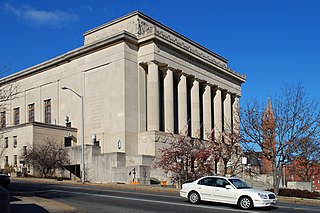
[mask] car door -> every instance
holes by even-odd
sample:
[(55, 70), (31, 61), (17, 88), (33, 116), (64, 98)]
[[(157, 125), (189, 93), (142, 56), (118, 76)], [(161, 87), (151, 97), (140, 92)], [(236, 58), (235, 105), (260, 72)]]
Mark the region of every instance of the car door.
[(210, 201), (214, 200), (213, 199), (214, 189), (214, 180), (216, 180), (212, 177), (206, 177), (198, 181), (196, 188), (196, 192), (197, 190), (200, 195), (201, 199), (201, 200)]
[[(235, 190), (234, 188), (226, 179), (222, 178), (216, 178), (214, 189), (213, 196), (213, 198), (215, 201), (227, 203), (234, 203), (235, 201)], [(226, 188), (227, 185), (229, 185), (230, 186)]]

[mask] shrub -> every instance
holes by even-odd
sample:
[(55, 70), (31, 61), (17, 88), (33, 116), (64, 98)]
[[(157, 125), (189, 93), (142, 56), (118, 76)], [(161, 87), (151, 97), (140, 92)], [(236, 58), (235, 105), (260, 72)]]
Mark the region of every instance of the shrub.
[[(315, 199), (318, 197), (320, 197), (320, 193), (318, 192), (311, 192), (307, 190), (294, 189), (280, 188), (279, 191), (279, 196), (296, 197), (304, 198)], [(273, 193), (273, 189), (269, 189), (268, 191), (272, 191)]]

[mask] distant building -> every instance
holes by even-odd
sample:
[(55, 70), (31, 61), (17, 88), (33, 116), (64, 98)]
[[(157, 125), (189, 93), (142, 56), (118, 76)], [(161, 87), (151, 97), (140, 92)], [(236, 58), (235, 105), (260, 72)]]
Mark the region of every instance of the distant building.
[(320, 164), (318, 163), (308, 163), (308, 168), (305, 167), (306, 163), (304, 159), (300, 158), (293, 161), (289, 164), (285, 166), (284, 171), (285, 175), (284, 176), (285, 182), (311, 182), (311, 186), (313, 190), (320, 191)]
[(71, 91), (60, 89), (64, 87), (68, 87), (84, 98), (85, 179), (94, 182), (130, 182), (134, 173), (136, 180), (147, 184), (151, 177), (166, 180), (166, 176), (158, 169), (153, 167), (154, 158), (159, 155), (159, 148), (167, 144), (165, 138), (185, 132), (191, 137), (197, 137), (196, 132), (200, 129), (200, 138), (207, 139), (207, 134), (213, 127), (221, 131), (226, 123), (236, 125), (235, 120), (241, 94), (241, 84), (245, 82), (245, 76), (240, 74), (229, 68), (227, 59), (222, 57), (147, 16), (139, 12), (134, 12), (95, 28), (84, 33), (84, 45), (59, 56), (1, 79), (2, 85), (13, 83), (19, 84), (21, 92), (19, 98), (8, 102), (1, 114), (3, 129), (11, 129), (3, 133), (3, 141), (9, 144), (5, 149), (0, 166), (4, 167), (5, 163), (12, 165), (18, 170), (28, 170), (30, 175), (34, 171), (21, 160), (21, 154), (26, 147), (42, 141), (47, 137), (53, 137), (64, 142), (70, 151), (71, 163), (65, 167), (79, 177), (79, 170), (82, 137), (81, 122), (81, 99)]

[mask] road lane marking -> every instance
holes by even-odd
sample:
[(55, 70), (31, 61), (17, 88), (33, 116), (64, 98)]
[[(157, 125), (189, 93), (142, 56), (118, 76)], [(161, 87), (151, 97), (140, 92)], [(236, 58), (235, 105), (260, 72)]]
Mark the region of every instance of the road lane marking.
[(216, 207), (212, 206), (199, 205), (180, 203), (169, 202), (163, 201), (149, 200), (145, 199), (133, 198), (117, 196), (105, 195), (90, 193), (77, 192), (73, 192), (61, 190), (47, 190), (49, 191), (56, 192), (60, 192), (74, 194), (92, 196), (110, 198), (117, 199), (121, 199), (135, 201), (145, 202), (162, 204), (171, 205), (181, 206), (186, 207), (201, 208), (206, 209), (223, 210), (227, 210), (230, 212), (245, 212), (247, 213), (249, 211), (240, 210), (225, 208)]
[[(158, 197), (177, 198), (177, 196), (164, 195), (156, 194), (152, 194), (140, 192), (123, 191), (114, 190), (104, 189), (98, 189), (98, 190), (98, 191), (107, 192), (115, 192), (125, 194), (142, 195), (146, 195)], [(59, 188), (65, 188), (69, 189), (71, 188), (78, 189), (82, 189), (82, 190), (85, 188), (81, 187), (68, 187), (64, 186)], [(90, 190), (94, 190), (96, 191), (97, 189), (95, 189), (90, 188)], [(179, 195), (179, 192), (177, 192), (177, 195)]]

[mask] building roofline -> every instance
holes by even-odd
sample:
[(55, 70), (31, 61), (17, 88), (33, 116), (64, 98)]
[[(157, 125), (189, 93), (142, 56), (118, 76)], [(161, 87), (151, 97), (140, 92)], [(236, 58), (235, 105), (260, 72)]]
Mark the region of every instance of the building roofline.
[(137, 41), (136, 37), (130, 33), (126, 31), (124, 31), (114, 35), (108, 39), (103, 40), (90, 45), (81, 46), (81, 47), (72, 50), (68, 52), (50, 59), (38, 64), (25, 69), (14, 73), (1, 79), (1, 83), (4, 84), (9, 83), (16, 80), (18, 78), (23, 78), (27, 76), (31, 75), (37, 72), (43, 71), (54, 67), (57, 67), (63, 64), (67, 63), (76, 58), (84, 54), (87, 54), (96, 50), (100, 48), (121, 40), (128, 40), (132, 42), (136, 43)]
[(18, 124), (20, 125), (9, 126), (2, 129), (5, 131), (7, 130), (5, 129), (13, 129), (25, 127), (29, 126), (40, 127), (54, 129), (64, 130), (76, 132), (78, 131), (78, 129), (74, 127), (70, 127), (53, 124), (49, 124), (40, 122), (27, 122), (29, 123)]
[(162, 28), (176, 36), (181, 38), (181, 39), (185, 40), (195, 46), (212, 55), (216, 57), (226, 63), (228, 63), (228, 60), (220, 55), (212, 51), (193, 41), (185, 36), (170, 28), (164, 25), (152, 18), (139, 11), (133, 11), (133, 12), (111, 21), (96, 27), (87, 31), (83, 34), (85, 36), (115, 24), (120, 22), (124, 20), (132, 17), (136, 15), (150, 22), (158, 27)]
[[(107, 38), (99, 40), (72, 50), (68, 52), (43, 62), (20, 71), (14, 73), (1, 79), (3, 84), (9, 83), (15, 80), (20, 78), (24, 78), (30, 75), (56, 67), (69, 62), (74, 59), (108, 45), (121, 40), (126, 40), (130, 42), (137, 43), (139, 42), (139, 38), (134, 34), (125, 30), (114, 34)], [(163, 30), (168, 32), (173, 35), (192, 45), (202, 51), (218, 59), (227, 64), (227, 59), (224, 58), (204, 47), (182, 35), (171, 29), (165, 26), (157, 21), (138, 11), (134, 11), (134, 12), (94, 28), (84, 33), (84, 36), (95, 32), (136, 15), (151, 23), (156, 27)], [(227, 71), (226, 74), (230, 75), (237, 78), (242, 83), (246, 81), (246, 76), (238, 73), (234, 71), (227, 67), (220, 67), (221, 69)], [(151, 39), (161, 39), (158, 35), (154, 35)], [(217, 64), (211, 62), (212, 64), (217, 65)]]

